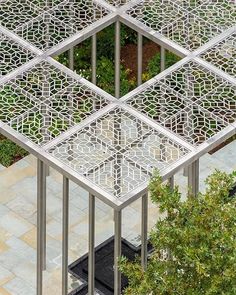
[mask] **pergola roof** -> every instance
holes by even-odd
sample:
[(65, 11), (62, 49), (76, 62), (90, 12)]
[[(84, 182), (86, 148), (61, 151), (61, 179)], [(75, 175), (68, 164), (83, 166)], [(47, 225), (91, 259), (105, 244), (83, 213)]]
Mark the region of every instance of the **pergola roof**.
[[(57, 0), (0, 0), (0, 131), (48, 164), (81, 185), (113, 207), (123, 207), (146, 191), (148, 182), (154, 169), (159, 169), (165, 180), (182, 167), (186, 166), (235, 133), (236, 125), (236, 5), (234, 0), (136, 0), (132, 1), (72, 0), (61, 1)], [(182, 60), (120, 99), (115, 98), (78, 75), (56, 61), (52, 57), (68, 49), (117, 20), (122, 22), (170, 50), (182, 56)]]

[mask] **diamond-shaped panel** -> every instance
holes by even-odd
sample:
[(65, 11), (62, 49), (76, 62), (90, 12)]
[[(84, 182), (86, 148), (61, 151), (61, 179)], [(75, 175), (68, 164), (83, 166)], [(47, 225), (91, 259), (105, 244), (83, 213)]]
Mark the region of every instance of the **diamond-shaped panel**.
[(53, 109), (70, 118), (76, 123), (79, 123), (87, 117), (91, 115), (100, 109), (106, 106), (109, 102), (109, 101), (86, 86), (78, 82), (69, 86), (52, 97), (48, 102), (48, 103)]
[(48, 63), (43, 61), (35, 66), (29, 70), (19, 75), (13, 80), (15, 84), (38, 99), (43, 101), (74, 83), (77, 81), (60, 70)]
[(167, 137), (163, 134), (159, 132), (152, 130), (150, 133), (145, 135), (140, 142), (136, 145), (132, 145), (124, 154), (126, 157), (152, 173), (153, 173), (153, 169), (161, 170), (165, 168), (169, 165), (173, 163), (186, 154), (188, 151), (187, 149), (176, 143), (171, 139)]
[(205, 110), (194, 104), (190, 105), (169, 119), (165, 121), (163, 125), (179, 136), (183, 137), (184, 140), (195, 146), (197, 146), (203, 143), (216, 134), (224, 129), (228, 124), (219, 118), (210, 113)]
[(121, 108), (117, 108), (94, 121), (49, 150), (52, 155), (78, 172), (111, 194), (116, 197), (121, 197), (130, 192), (148, 180), (152, 174), (154, 169), (162, 169), (173, 163), (190, 151), (166, 136), (162, 133), (154, 129), (139, 119), (135, 115), (131, 115)]
[(231, 85), (228, 83), (224, 83), (215, 89), (203, 98), (196, 102), (202, 107), (216, 115), (218, 117), (229, 123), (233, 123), (236, 119), (236, 87)]
[(44, 13), (25, 24), (16, 30), (16, 33), (21, 37), (32, 44), (38, 48), (42, 50), (46, 50), (56, 45), (71, 36), (76, 32), (72, 27), (62, 23), (58, 20), (48, 13)]
[(0, 3), (0, 24), (10, 30), (15, 30), (19, 27), (25, 23), (26, 23), (36, 16), (40, 13), (39, 9), (32, 4), (31, 1), (19, 0), (2, 0)]
[(202, 19), (218, 27), (223, 30), (224, 30), (236, 24), (236, 7), (235, 0), (214, 0), (210, 1), (206, 1), (203, 5), (199, 6), (194, 10), (194, 14), (198, 16)]
[(191, 51), (201, 46), (218, 34), (223, 31), (214, 24), (209, 23), (194, 13), (187, 10), (185, 4), (187, 4), (187, 8), (192, 6), (187, 3), (181, 1), (177, 2), (168, 0), (154, 0), (150, 1), (143, 1), (126, 12), (142, 23), (165, 36), (169, 39), (177, 43), (186, 49)]
[(185, 100), (181, 97), (171, 89), (170, 89), (165, 85), (161, 83), (155, 82), (155, 83), (136, 95), (127, 100), (126, 102), (139, 111), (158, 122), (162, 122), (178, 112), (185, 107)]
[(84, 131), (80, 131), (75, 134), (55, 147), (50, 150), (50, 153), (55, 157), (72, 168), (73, 169), (82, 174), (84, 174), (88, 172), (95, 167), (99, 167), (103, 162), (108, 160), (108, 159), (113, 157), (113, 151), (109, 149), (107, 145), (96, 138), (95, 136)]
[(45, 104), (41, 104), (29, 111), (18, 117), (10, 122), (9, 125), (18, 132), (24, 135), (28, 138), (33, 142), (41, 146), (47, 143), (58, 136), (65, 131), (70, 127), (74, 125), (74, 122), (70, 120), (70, 119), (51, 109)]
[(201, 57), (215, 66), (221, 69), (236, 78), (236, 33), (234, 34), (233, 34), (210, 49), (202, 54), (201, 53)]
[(8, 83), (0, 87), (0, 120), (6, 123), (10, 121), (14, 118), (24, 113), (28, 110), (30, 109), (37, 104), (37, 100), (34, 97), (26, 95), (23, 90), (10, 83)]
[(185, 97), (185, 99), (195, 100), (202, 97), (210, 92), (220, 85), (226, 81), (224, 79), (195, 62), (190, 62), (185, 64), (176, 70), (167, 75), (163, 79), (159, 80), (164, 84), (171, 88), (176, 92)]
[(69, 27), (73, 28), (74, 31), (78, 31), (82, 30), (95, 22), (108, 14), (108, 10), (107, 10), (96, 3), (96, 1), (86, 0), (71, 0), (73, 1), (68, 1), (61, 4), (54, 9), (50, 12), (53, 16), (61, 21), (65, 25)]
[(6, 36), (0, 33), (0, 61), (1, 59), (0, 68), (0, 77), (7, 74), (13, 70), (14, 70), (21, 66), (35, 57), (35, 54), (28, 50), (29, 49), (24, 48), (17, 43)]
[(88, 132), (94, 135), (98, 138), (112, 147), (113, 147), (118, 151), (122, 151), (127, 145), (137, 141), (145, 134), (150, 131), (150, 127), (138, 118), (133, 116), (127, 112), (120, 108), (116, 108), (116, 109), (96, 120), (91, 124), (85, 128)]

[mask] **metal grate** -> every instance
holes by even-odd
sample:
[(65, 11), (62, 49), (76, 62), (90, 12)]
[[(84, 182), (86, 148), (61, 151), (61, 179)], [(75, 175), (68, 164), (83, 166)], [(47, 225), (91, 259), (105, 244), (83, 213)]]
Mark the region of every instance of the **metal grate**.
[(133, 190), (140, 184), (145, 183), (153, 172), (153, 169), (161, 169), (166, 167), (190, 151), (150, 126), (135, 116), (131, 115), (125, 110), (121, 108), (116, 108), (102, 116), (68, 138), (49, 150), (52, 155), (68, 165), (82, 175), (94, 182), (99, 186), (116, 197), (120, 197)]
[(5, 35), (1, 33), (0, 34), (0, 61), (1, 59), (0, 68), (0, 77), (5, 75), (21, 66), (35, 57), (35, 54), (23, 47), (19, 44)]
[(235, 67), (236, 61), (236, 33), (230, 36), (219, 43), (202, 54), (201, 57), (212, 64), (217, 67), (236, 78), (236, 65)]
[[(236, 119), (236, 54), (235, 50), (236, 26), (236, 6), (234, 0), (107, 0), (52, 0), (48, 1), (38, 0), (0, 0), (0, 121), (1, 131), (49, 162), (54, 164), (61, 172), (65, 172), (92, 192), (109, 199), (109, 204), (119, 205), (128, 198), (132, 199), (145, 188), (154, 169), (159, 169), (164, 177), (199, 156), (210, 150), (213, 145), (218, 144), (235, 133)], [(115, 21), (117, 16), (128, 25), (173, 51), (186, 57), (173, 66), (119, 100), (106, 93), (52, 59), (51, 55), (66, 50), (75, 43), (91, 36), (110, 23)]]

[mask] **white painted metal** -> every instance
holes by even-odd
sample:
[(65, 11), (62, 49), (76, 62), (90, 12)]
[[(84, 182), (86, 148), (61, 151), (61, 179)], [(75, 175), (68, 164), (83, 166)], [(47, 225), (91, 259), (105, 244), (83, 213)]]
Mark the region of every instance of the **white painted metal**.
[[(26, 1), (24, 6), (16, 0), (1, 1), (0, 12), (0, 52), (1, 56), (0, 73), (0, 132), (31, 152), (41, 161), (57, 170), (118, 211), (147, 193), (147, 185), (154, 168), (159, 169), (164, 180), (173, 176), (178, 170), (190, 165), (194, 168), (191, 178), (198, 179), (197, 161), (204, 154), (228, 138), (236, 133), (236, 109), (235, 105), (236, 81), (235, 51), (236, 33), (235, 6), (234, 1), (204, 1), (197, 6), (197, 1), (145, 0), (104, 0), (88, 1), (66, 0), (56, 4), (52, 1)], [(72, 58), (69, 70), (52, 58), (68, 49), (71, 53), (74, 46), (113, 23), (116, 23), (116, 97), (112, 96), (73, 72)], [(147, 37), (162, 46), (162, 51), (169, 50), (182, 57), (182, 60), (166, 70), (162, 61), (162, 72), (120, 99), (120, 23), (124, 23), (139, 33), (139, 85), (141, 73), (141, 35)], [(42, 244), (38, 244), (40, 257), (38, 269), (38, 294), (41, 294)], [(62, 146), (70, 148), (68, 142), (73, 142), (73, 153), (65, 157)], [(42, 207), (39, 203), (39, 229), (42, 235)], [(184, 114), (188, 118), (193, 128), (186, 128), (183, 121)], [(191, 80), (187, 83), (184, 75), (186, 71), (193, 74)], [(155, 156), (144, 147), (155, 145)], [(86, 145), (86, 153), (81, 157), (81, 142)], [(16, 99), (13, 106), (9, 107), (9, 98), (13, 95)], [(93, 69), (95, 66), (95, 42), (93, 42)], [(108, 179), (112, 175), (114, 181), (109, 183), (98, 179)], [(166, 112), (159, 117), (158, 109), (162, 109)], [(127, 180), (127, 175), (134, 175), (133, 179)], [(38, 195), (42, 194), (43, 189), (40, 185)], [(199, 190), (194, 183), (194, 194)], [(39, 180), (44, 177), (39, 170)], [(38, 130), (34, 130), (35, 124), (39, 124)], [(95, 83), (95, 71), (93, 71), (93, 82)], [(46, 96), (42, 94), (43, 85)], [(163, 149), (163, 141), (166, 145)]]

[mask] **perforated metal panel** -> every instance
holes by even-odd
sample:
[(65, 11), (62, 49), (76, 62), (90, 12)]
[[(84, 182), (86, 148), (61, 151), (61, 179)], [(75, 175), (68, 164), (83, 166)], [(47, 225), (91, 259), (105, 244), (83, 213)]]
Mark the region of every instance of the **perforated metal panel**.
[[(0, 0), (0, 131), (5, 134), (63, 173), (75, 180), (93, 193), (102, 196), (115, 206), (119, 206), (143, 192), (154, 170), (159, 169), (164, 178), (169, 176), (236, 132), (236, 119), (236, 6), (234, 0), (175, 0), (71, 0), (60, 1), (26, 0)], [(173, 66), (125, 96), (118, 100), (87, 81), (60, 64), (52, 58), (53, 54), (66, 50), (71, 46), (97, 32), (109, 22), (116, 21), (118, 14), (121, 21), (173, 51), (180, 53), (183, 59)]]

